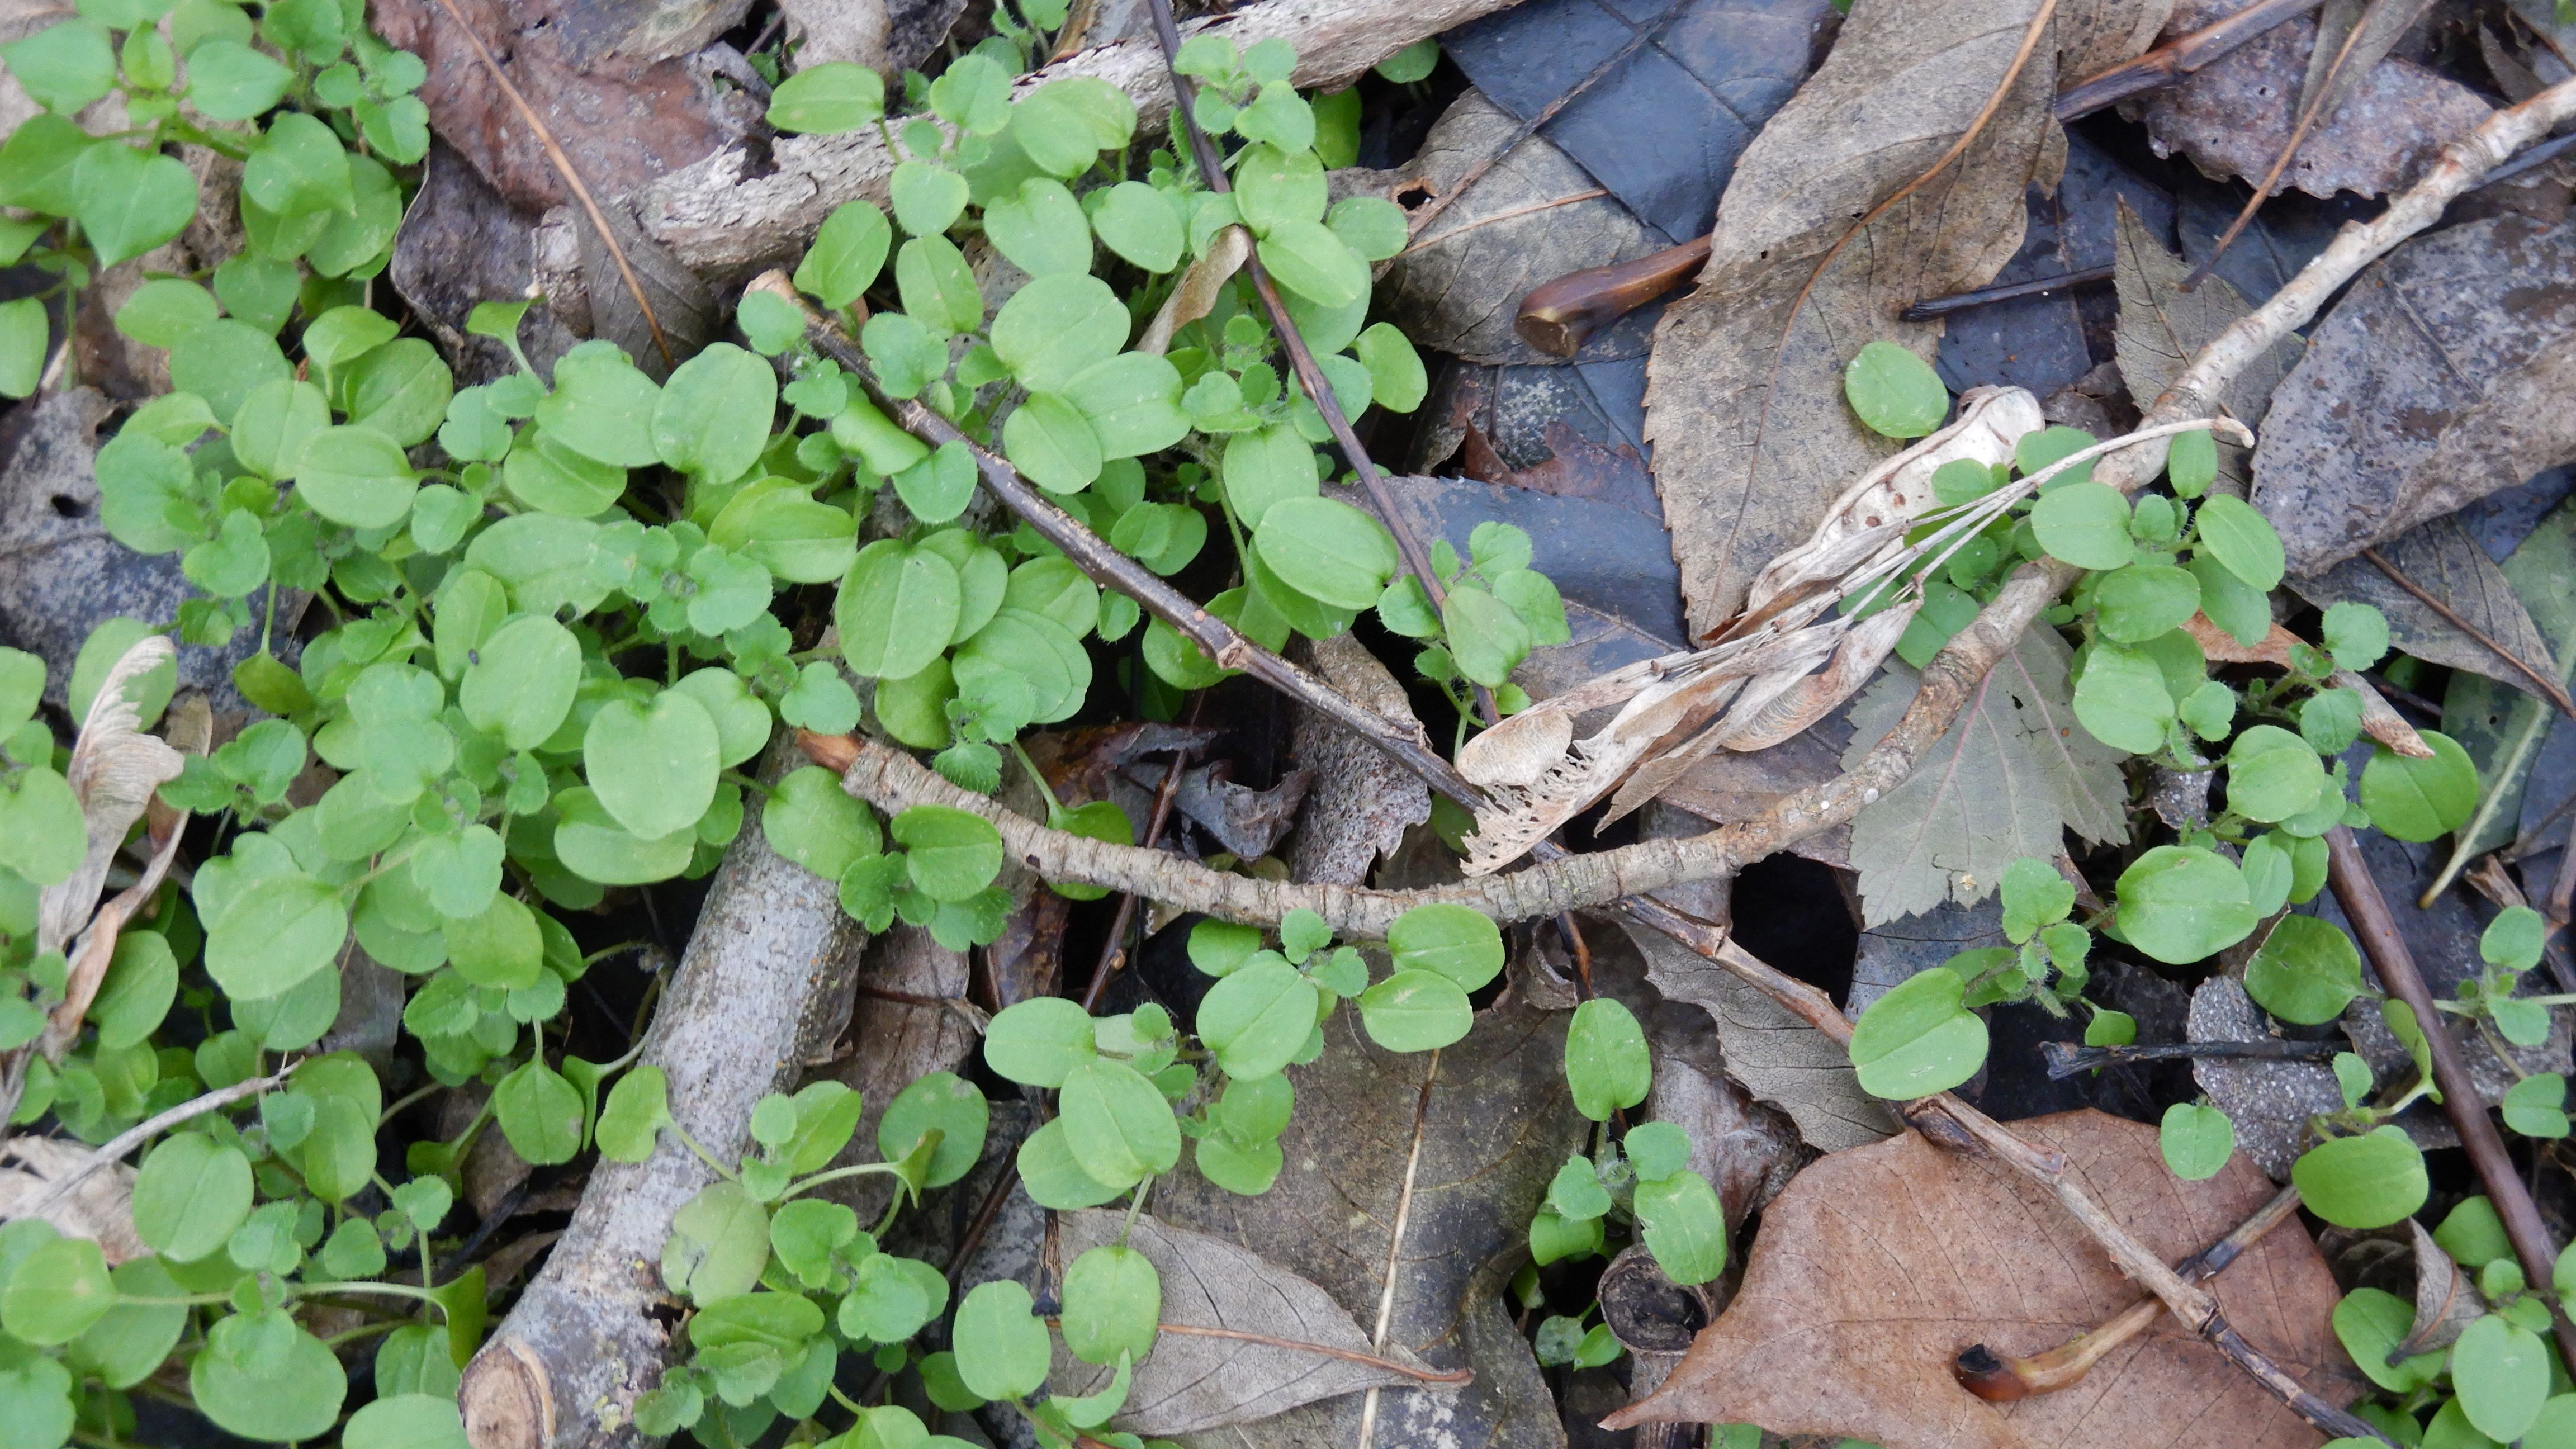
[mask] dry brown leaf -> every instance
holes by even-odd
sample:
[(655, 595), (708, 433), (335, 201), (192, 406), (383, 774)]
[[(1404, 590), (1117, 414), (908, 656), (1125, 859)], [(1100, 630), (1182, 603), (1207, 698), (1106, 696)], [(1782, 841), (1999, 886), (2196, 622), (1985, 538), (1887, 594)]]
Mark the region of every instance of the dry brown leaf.
[(1190, 264), (1134, 349), (1160, 356), (1168, 351), (1172, 336), (1179, 328), (1210, 314), (1223, 287), (1252, 255), (1253, 243), (1247, 228), (1233, 224), (1218, 231), (1206, 250)]
[[(1318, 1062), (1289, 1069), (1298, 1108), (1280, 1143), (1286, 1166), (1269, 1193), (1250, 1199), (1216, 1189), (1184, 1165), (1157, 1190), (1155, 1212), (1165, 1223), (1223, 1237), (1316, 1284), (1369, 1331), (1379, 1353), (1407, 1350), (1441, 1370), (1471, 1369), (1476, 1379), (1462, 1389), (1390, 1388), (1376, 1391), (1374, 1440), (1379, 1449), (1453, 1443), (1495, 1449), (1563, 1449), (1563, 1427), (1527, 1342), (1504, 1311), (1501, 1288), (1527, 1257), (1526, 1225), (1553, 1175), (1589, 1129), (1564, 1091), (1561, 1064), (1566, 1016), (1508, 1001), (1480, 1014), (1468, 1038), (1437, 1053), (1391, 1054), (1369, 1042), (1348, 1010), (1326, 1024), (1327, 1047)], [(1214, 1449), (1355, 1446), (1370, 1395), (1347, 1395), (1183, 1442)]]
[[(1816, 267), (1860, 216), (1934, 165), (1988, 105), (2025, 40), (2039, 0), (1861, 0), (1825, 62), (1744, 153), (1722, 200), (1699, 288), (1665, 314), (1650, 363), (1647, 426), (1694, 639), (1707, 639), (1739, 613), (1756, 573), (1811, 532), (1844, 487), (1895, 450), (1860, 424), (1844, 402), (1841, 369), (1866, 341), (1889, 339), (1929, 356), (1940, 328), (1896, 319), (1906, 303), (1984, 284), (2019, 248), (2027, 184), (2051, 181), (2062, 154), (2048, 109), (2058, 67), (2045, 39), (1964, 154), (1850, 240), (1819, 278)], [(2129, 7), (2106, 3), (2065, 8), (2107, 14)]]
[(2472, 1280), (2414, 1217), (2405, 1221), (2412, 1240), (2415, 1271), (2415, 1315), (2406, 1336), (2391, 1352), (2392, 1359), (2447, 1348), (2457, 1340), (2468, 1324), (2488, 1310), (2487, 1300)]
[[(42, 1214), (63, 1235), (96, 1240), (111, 1267), (152, 1252), (141, 1242), (132, 1222), (131, 1196), (136, 1169), (120, 1162), (97, 1169)], [(8, 1140), (6, 1155), (15, 1165), (0, 1167), (0, 1221), (16, 1217), (21, 1206), (45, 1194), (53, 1179), (87, 1161), (93, 1153), (86, 1145), (52, 1138), (21, 1135)]]
[[(1373, 1354), (1368, 1333), (1325, 1289), (1236, 1244), (1139, 1215), (1129, 1228), (1125, 1211), (1097, 1209), (1060, 1214), (1062, 1260), (1068, 1264), (1089, 1248), (1124, 1240), (1156, 1267), (1162, 1285), (1161, 1320), (1165, 1325), (1219, 1329), (1364, 1354)], [(1410, 1386), (1420, 1381), (1411, 1375), (1287, 1345), (1164, 1332), (1135, 1371), (1115, 1428), (1142, 1435), (1171, 1435), (1264, 1419), (1315, 1401), (1359, 1392), (1373, 1386)], [(1088, 1394), (1107, 1386), (1112, 1370), (1075, 1360), (1059, 1339), (1051, 1382), (1057, 1393)], [(1395, 1347), (1381, 1356), (1435, 1374), (1410, 1352)]]
[[(2336, 669), (2328, 678), (2329, 687), (2348, 688), (2360, 696), (2362, 703), (2362, 731), (2369, 737), (2402, 755), (2420, 759), (2433, 758), (2433, 750), (2417, 730), (2396, 711), (2367, 679), (2350, 669)], [(2186, 621), (2184, 626), (2209, 661), (2223, 663), (2258, 663), (2287, 669), (2290, 646), (2303, 642), (2275, 620), (2265, 638), (2254, 646), (2244, 646), (2201, 613)]]
[[(1702, 1334), (1661, 1392), (1606, 1421), (1613, 1427), (1660, 1421), (1752, 1422), (1780, 1432), (1847, 1435), (1894, 1449), (2028, 1449), (2075, 1444), (2108, 1449), (2308, 1449), (2317, 1433), (2200, 1339), (2166, 1316), (2068, 1390), (2000, 1406), (1971, 1397), (1952, 1377), (1952, 1356), (1978, 1341), (2014, 1357), (2052, 1348), (2125, 1308), (2141, 1295), (2104, 1254), (2086, 1244), (2051, 1194), (2008, 1169), (1946, 1152), (1914, 1134), (1834, 1156), (1806, 1170), (1767, 1211), (1743, 1284), (1728, 1311)], [(2017, 1134), (2066, 1156), (2069, 1170), (2122, 1225), (2170, 1262), (2216, 1241), (2267, 1201), (2274, 1189), (2241, 1158), (2204, 1183), (2183, 1183), (2164, 1168), (2154, 1127), (2087, 1110), (2014, 1123)], [(2304, 1231), (2280, 1227), (2211, 1284), (2230, 1324), (2323, 1397), (2340, 1405), (2364, 1387), (2329, 1327), (2339, 1289)]]
[[(2114, 263), (2119, 308), (2115, 341), (2118, 372), (2141, 408), (2151, 407), (2198, 351), (2251, 308), (2229, 282), (2213, 275), (2189, 292), (2181, 287), (2193, 268), (2170, 252), (2122, 198), (2118, 203)], [(2240, 370), (2218, 400), (2228, 414), (2247, 424), (2260, 423), (2274, 388), (2298, 358), (2301, 343), (2289, 337)], [(2251, 476), (2247, 448), (2217, 437), (2221, 491), (2243, 497)]]
[[(1519, 300), (1535, 286), (1570, 272), (1632, 260), (1668, 245), (1667, 239), (1643, 225), (1584, 169), (1540, 134), (1523, 140), (1438, 214), (1386, 268), (1380, 306), (1418, 344), (1480, 363), (1554, 363), (1566, 360), (1534, 349), (1513, 331)], [(1486, 159), (1519, 129), (1515, 119), (1473, 89), (1454, 102), (1430, 132), (1401, 186), (1423, 188), (1437, 202), (1470, 167)]]
[[(2549, 644), (2509, 579), (2455, 516), (2445, 515), (2404, 532), (2379, 547), (2381, 556), (2508, 652), (2553, 678), (2557, 673)], [(2317, 574), (2289, 575), (2284, 581), (2293, 592), (2321, 608), (2347, 600), (2371, 604), (2386, 617), (2394, 646), (2419, 659), (2486, 676), (2528, 693), (2531, 676), (2444, 617), (2367, 558), (2355, 556)]]
[[(1398, 849), (1408, 828), (1430, 820), (1430, 793), (1420, 779), (1373, 745), (1310, 711), (1297, 711), (1291, 753), (1301, 767), (1312, 770), (1317, 786), (1309, 791), (1288, 851), (1293, 880), (1352, 885), (1364, 883), (1375, 860)], [(1316, 673), (1338, 691), (1408, 729), (1420, 729), (1400, 685), (1363, 645), (1347, 634), (1313, 642), (1311, 658)]]
[(138, 707), (128, 696), (129, 683), (176, 660), (176, 648), (167, 636), (155, 634), (139, 640), (116, 661), (98, 688), (75, 743), (65, 778), (81, 803), (88, 830), (88, 848), (82, 864), (71, 876), (45, 889), (39, 898), (38, 950), (65, 950), (93, 915), (110, 863), (162, 783), (182, 773), (183, 757), (162, 740), (142, 732)]
[[(2121, 107), (2122, 115), (2143, 120), (2158, 156), (2180, 150), (2205, 172), (2257, 183), (2266, 175), (2293, 132), (2296, 102), (2320, 33), (2314, 16), (2297, 16), (2191, 75), (2181, 83)], [(2406, 185), (2431, 162), (2445, 143), (2481, 122), (2490, 111), (2469, 89), (2402, 58), (2388, 58), (2355, 77), (2341, 106), (2311, 128), (2280, 183), (2323, 198), (2344, 189), (2374, 196)], [(2174, 8), (2167, 35), (2199, 28), (2244, 8), (2251, 0), (2184, 0)]]
[(2426, 521), (2576, 457), (2576, 334), (2576, 226), (2545, 227), (2520, 216), (2502, 216), (2437, 232), (2406, 244), (2366, 270), (2316, 329), (2306, 355), (2276, 391), (2256, 455), (2254, 500), (2280, 531), (2292, 573), (2312, 574)]

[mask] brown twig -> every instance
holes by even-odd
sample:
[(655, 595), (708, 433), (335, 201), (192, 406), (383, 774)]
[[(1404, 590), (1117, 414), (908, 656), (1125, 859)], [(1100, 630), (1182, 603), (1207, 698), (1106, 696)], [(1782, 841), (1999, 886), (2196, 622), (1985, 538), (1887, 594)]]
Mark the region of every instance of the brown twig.
[(115, 1136), (59, 1176), (48, 1179), (44, 1191), (6, 1215), (6, 1220), (40, 1217), (69, 1195), (76, 1186), (101, 1169), (116, 1162), (160, 1132), (285, 1083), (296, 1065), (291, 1063), (273, 1075), (251, 1079), (211, 1091), (170, 1108)]
[[(2011, 1402), (2068, 1388), (2079, 1382), (2102, 1357), (2139, 1335), (2164, 1313), (2164, 1303), (2152, 1296), (2139, 1300), (2109, 1320), (2053, 1349), (2025, 1358), (2004, 1358), (1980, 1342), (1961, 1352), (1954, 1363), (1954, 1376), (1971, 1394), (1991, 1402)], [(2284, 1187), (2232, 1232), (2175, 1267), (2177, 1276), (2196, 1285), (2215, 1276), (2297, 1211), (2301, 1200), (2296, 1187)]]
[(2084, 1071), (2115, 1066), (2182, 1059), (2241, 1058), (2326, 1062), (2343, 1048), (2334, 1041), (2301, 1041), (2267, 1038), (2253, 1041), (2211, 1041), (2096, 1047), (2053, 1041), (2040, 1043), (2050, 1080), (2061, 1080)]
[[(2530, 1192), (2516, 1168), (2429, 989), (2349, 828), (2339, 825), (2328, 833), (2329, 883), (2367, 957), (2388, 991), (2414, 1011), (2428, 1046), (2434, 1080), (2442, 1092), (2444, 1110), (2466, 1150), (2529, 1283), (2549, 1283), (2557, 1253)], [(2552, 1319), (2562, 1358), (2576, 1366), (2576, 1327), (2563, 1312)]]
[(2365, 547), (2360, 553), (2391, 580), (2460, 631), (2527, 677), (2541, 696), (2566, 715), (2576, 719), (2576, 699), (2572, 699), (2564, 686), (2548, 674), (2504, 647), (2501, 643), (2455, 611), (2452, 607), (2405, 574), (2374, 547)]
[(1468, 1384), (1475, 1378), (1471, 1370), (1443, 1371), (1409, 1365), (1371, 1353), (1328, 1345), (1224, 1328), (1164, 1323), (1158, 1325), (1158, 1332), (1187, 1336), (1226, 1339), (1315, 1354), (1402, 1375), (1424, 1384), (1451, 1386)]
[(2171, 85), (2297, 16), (2318, 9), (2324, 0), (2258, 0), (2253, 4), (2207, 26), (2167, 41), (2131, 60), (2116, 64), (2061, 89), (2053, 111), (2060, 122), (2069, 122), (2133, 96)]
[(1918, 322), (1938, 319), (1961, 311), (2025, 297), (2043, 295), (2061, 290), (2112, 281), (2116, 269), (2110, 264), (2017, 283), (1994, 285), (1939, 297), (1922, 299), (1908, 305), (1898, 314), (1901, 320)]
[(569, 156), (504, 69), (454, 0), (436, 1), (461, 31), (484, 66), (543, 149), (551, 165), (565, 183), (599, 235), (650, 331), (666, 367), (676, 365), (678, 361), (625, 251)]

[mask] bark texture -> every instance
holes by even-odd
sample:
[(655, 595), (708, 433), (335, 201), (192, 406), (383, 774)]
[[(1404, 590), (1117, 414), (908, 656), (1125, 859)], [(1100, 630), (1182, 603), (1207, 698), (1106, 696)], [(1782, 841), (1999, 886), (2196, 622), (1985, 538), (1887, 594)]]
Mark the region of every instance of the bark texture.
[[(782, 136), (756, 150), (735, 144), (653, 183), (635, 198), (643, 229), (692, 270), (706, 274), (738, 273), (794, 258), (834, 208), (856, 198), (887, 204), (887, 185), (898, 157), (872, 128), (837, 136)], [(1299, 88), (1337, 88), (1405, 46), (1507, 6), (1512, 0), (1259, 0), (1226, 16), (1185, 26), (1184, 35), (1217, 28), (1244, 47), (1273, 36), (1290, 39), (1299, 49), (1294, 82)], [(1089, 75), (1116, 85), (1135, 101), (1143, 131), (1158, 130), (1172, 103), (1169, 79), (1153, 39), (1140, 37), (1081, 51), (1021, 79), (1018, 94), (1055, 79)]]
[[(655, 1385), (674, 1351), (671, 1332), (682, 1316), (661, 1283), (658, 1265), (673, 1213), (715, 1177), (704, 1163), (664, 1132), (652, 1157), (639, 1165), (599, 1159), (571, 1224), (539, 1274), (464, 1373), (460, 1399), (470, 1441), (479, 1449), (599, 1449), (643, 1443), (630, 1421), (634, 1397)], [(769, 1090), (793, 1087), (805, 1062), (845, 1021), (865, 933), (839, 909), (834, 885), (779, 857), (765, 842), (754, 807), (720, 867), (695, 933), (654, 1017), (641, 1060), (668, 1072), (670, 1109), (682, 1128), (720, 1158), (733, 1161), (747, 1149), (751, 1108)], [(796, 754), (784, 741), (769, 754), (770, 779)]]

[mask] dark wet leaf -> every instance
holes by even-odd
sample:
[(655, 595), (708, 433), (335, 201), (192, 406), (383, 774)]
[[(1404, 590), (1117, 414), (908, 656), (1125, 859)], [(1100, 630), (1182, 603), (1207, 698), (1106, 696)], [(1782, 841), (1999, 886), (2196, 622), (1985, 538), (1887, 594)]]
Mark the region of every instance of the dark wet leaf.
[[(2378, 551), (2394, 567), (2516, 656), (2550, 673), (2552, 653), (2510, 580), (2455, 516), (2435, 518), (2382, 544)], [(2367, 558), (2352, 557), (2319, 574), (2287, 578), (2288, 588), (2319, 607), (2349, 600), (2375, 605), (2386, 617), (2394, 647), (2429, 662), (2479, 674), (2517, 688), (2528, 688), (2529, 676), (2447, 620)]]

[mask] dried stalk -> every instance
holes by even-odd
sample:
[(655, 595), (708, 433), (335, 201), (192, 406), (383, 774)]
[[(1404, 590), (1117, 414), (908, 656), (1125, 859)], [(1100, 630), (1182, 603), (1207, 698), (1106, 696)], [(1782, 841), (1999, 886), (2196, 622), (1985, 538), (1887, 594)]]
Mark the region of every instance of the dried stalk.
[[(2389, 992), (2412, 1009), (2422, 1027), (2443, 1105), (2489, 1197), (2529, 1283), (2550, 1283), (2557, 1254), (2528, 1187), (2518, 1172), (2426, 984), (2348, 827), (2338, 826), (2328, 833), (2329, 883), (2363, 951)], [(2576, 1366), (2576, 1327), (2564, 1313), (2553, 1316), (2553, 1327), (2563, 1359)]]
[(2069, 122), (2134, 96), (2172, 85), (2293, 18), (2318, 9), (2324, 0), (2259, 0), (2211, 24), (2161, 44), (2139, 56), (2083, 78), (2059, 91), (2053, 112), (2060, 122)]
[(204, 1094), (163, 1111), (109, 1140), (64, 1174), (50, 1179), (45, 1191), (0, 1220), (41, 1217), (96, 1171), (116, 1162), (159, 1133), (287, 1082), (296, 1064), (290, 1064), (272, 1075), (243, 1081)]

